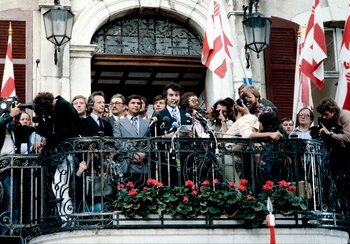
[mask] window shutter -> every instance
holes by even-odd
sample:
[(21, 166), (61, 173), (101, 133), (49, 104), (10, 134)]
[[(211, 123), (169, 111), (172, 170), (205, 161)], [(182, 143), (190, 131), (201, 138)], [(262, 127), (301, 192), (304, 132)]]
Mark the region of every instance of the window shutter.
[[(11, 21), (12, 29), (13, 30), (12, 37), (12, 50), (13, 54), (12, 57), (14, 65), (14, 70), (16, 94), (19, 98), (19, 102), (24, 103), (26, 102), (25, 93), (26, 66), (23, 64), (16, 64), (16, 61), (19, 60), (24, 61), (26, 57), (26, 34), (25, 36), (26, 30), (26, 21)], [(7, 48), (8, 36), (9, 21), (5, 20), (0, 20), (0, 59), (2, 60), (0, 63), (0, 87), (1, 89), (5, 61)]]
[(297, 37), (298, 25), (290, 21), (275, 17), (271, 17), (272, 25), (270, 43), (270, 47), (265, 50), (265, 69), (267, 93), (267, 98), (273, 102), (277, 106), (279, 114), (279, 118), (288, 117), (292, 117), (294, 87), (295, 65), (296, 59)]

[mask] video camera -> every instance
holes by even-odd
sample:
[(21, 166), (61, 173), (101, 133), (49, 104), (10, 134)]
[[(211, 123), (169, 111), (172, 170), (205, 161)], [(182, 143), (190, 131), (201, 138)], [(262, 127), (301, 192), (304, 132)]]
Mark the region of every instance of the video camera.
[(241, 96), (236, 100), (236, 104), (241, 107), (243, 107), (243, 103), (250, 111), (250, 103), (247, 99), (246, 96)]
[[(11, 108), (15, 107), (18, 102), (18, 97), (16, 96), (12, 97), (9, 97), (1, 101), (0, 102), (0, 114), (6, 113), (10, 113)], [(19, 107), (21, 110), (28, 109), (33, 109), (32, 104), (33, 103), (29, 103), (25, 104), (20, 104)]]

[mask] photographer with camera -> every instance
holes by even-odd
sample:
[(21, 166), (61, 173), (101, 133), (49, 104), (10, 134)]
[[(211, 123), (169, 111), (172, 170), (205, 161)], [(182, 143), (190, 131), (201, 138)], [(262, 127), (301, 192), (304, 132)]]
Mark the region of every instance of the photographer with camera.
[(227, 101), (225, 100), (219, 100), (214, 104), (210, 114), (211, 115), (208, 122), (208, 125), (211, 129), (213, 131), (219, 135), (219, 137), (222, 137), (232, 125), (233, 121), (228, 119), (228, 114), (231, 113), (231, 109)]
[[(350, 149), (350, 111), (340, 109), (334, 100), (330, 98), (322, 99), (316, 109), (322, 115), (319, 119), (319, 134), (330, 151), (330, 157), (329, 159), (331, 174), (336, 186), (339, 195), (335, 195), (336, 198), (339, 198), (339, 203), (343, 203), (348, 205), (348, 202), (350, 198), (350, 158), (347, 156)], [(334, 198), (334, 195), (330, 197)]]
[[(0, 149), (1, 147), (0, 155), (15, 154), (16, 148), (15, 139), (15, 135), (13, 123), (14, 118), (21, 113), (18, 103), (8, 106), (8, 109), (2, 106), (2, 112), (0, 115)], [(19, 221), (19, 211), (17, 195), (18, 181), (16, 177), (11, 178), (11, 172), (5, 169), (0, 175), (0, 182), (2, 185), (3, 196), (0, 202), (0, 215), (3, 216), (11, 216), (9, 212), (12, 208), (12, 222)], [(0, 234), (7, 234), (5, 228), (1, 226), (1, 230)], [(1, 103), (5, 101), (1, 99)]]
[[(47, 146), (59, 143), (66, 139), (80, 136), (80, 121), (78, 113), (71, 103), (60, 96), (54, 97), (52, 93), (48, 92), (39, 92), (33, 101), (33, 108), (36, 115), (33, 119), (33, 122), (37, 123), (37, 130), (40, 135), (46, 138)], [(73, 213), (73, 204), (69, 194), (69, 190), (62, 190), (65, 189), (69, 189), (71, 174), (74, 170), (75, 167), (72, 155), (67, 154), (57, 166), (54, 172), (49, 172), (49, 180), (52, 186), (52, 191), (56, 198), (55, 201), (58, 213), (60, 214), (63, 221), (67, 220), (66, 215)]]
[(319, 133), (321, 137), (330, 148), (331, 151), (330, 158), (332, 169), (336, 171), (336, 172), (344, 170), (348, 176), (350, 173), (350, 157), (344, 157), (348, 152), (350, 148), (350, 111), (346, 110), (341, 110), (333, 99), (329, 98), (324, 98), (320, 103), (316, 109), (321, 115), (319, 123), (320, 128)]

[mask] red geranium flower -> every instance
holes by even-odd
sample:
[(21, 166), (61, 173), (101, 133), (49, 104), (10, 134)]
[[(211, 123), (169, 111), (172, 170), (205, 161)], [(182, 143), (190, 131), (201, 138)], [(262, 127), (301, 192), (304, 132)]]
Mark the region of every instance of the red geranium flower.
[(242, 185), (241, 184), (238, 188), (239, 191), (244, 192), (247, 190), (246, 187), (247, 186)]
[(189, 187), (190, 189), (194, 189), (194, 185), (193, 181), (189, 180), (188, 180), (186, 181), (185, 182), (185, 187)]
[(240, 185), (245, 186), (249, 185), (248, 184), (248, 180), (244, 179), (241, 179), (240, 181)]
[(134, 186), (133, 182), (128, 182), (127, 185), (127, 187), (131, 188), (135, 187)]
[(129, 196), (133, 196), (137, 195), (137, 193), (136, 189), (131, 189), (129, 192)]
[(157, 182), (157, 184), (155, 186), (158, 188), (163, 187), (164, 184), (161, 182)]
[(252, 200), (253, 199), (253, 195), (252, 197), (249, 193), (246, 198), (248, 200)]
[(267, 184), (263, 185), (263, 190), (267, 192), (273, 192), (273, 190), (271, 186)]
[(290, 184), (284, 180), (282, 180), (278, 182), (278, 185), (285, 188), (288, 188)]
[(265, 185), (272, 186), (275, 184), (270, 180), (269, 180), (265, 182)]
[(188, 197), (185, 196), (183, 199), (183, 202), (186, 203), (189, 201)]
[(209, 186), (210, 184), (209, 180), (204, 180), (206, 181), (202, 182), (202, 185), (205, 186)]
[(235, 188), (236, 186), (234, 182), (231, 182), (229, 186), (231, 187), (229, 188)]
[(290, 185), (287, 190), (293, 192), (297, 191), (296, 190), (296, 187), (294, 185)]
[(155, 186), (157, 182), (155, 179), (151, 178), (150, 177), (147, 181), (147, 185)]

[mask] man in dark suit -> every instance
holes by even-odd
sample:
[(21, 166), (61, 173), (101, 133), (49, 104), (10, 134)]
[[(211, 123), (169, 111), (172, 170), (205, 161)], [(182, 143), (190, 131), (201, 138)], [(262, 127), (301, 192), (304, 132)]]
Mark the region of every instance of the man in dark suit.
[(105, 100), (104, 93), (101, 91), (95, 91), (89, 96), (88, 101), (88, 109), (90, 112), (89, 117), (88, 115), (83, 123), (83, 135), (86, 136), (93, 136), (97, 135), (104, 136), (113, 136), (113, 130), (111, 125), (109, 121), (102, 117), (103, 112), (104, 114), (105, 108)]
[[(113, 135), (116, 137), (145, 137), (148, 133), (148, 129), (149, 119), (140, 119), (139, 112), (141, 108), (141, 97), (137, 95), (130, 95), (126, 100), (127, 112), (126, 116), (122, 119), (116, 121), (113, 127)], [(134, 145), (132, 140), (125, 140), (124, 148), (127, 149), (124, 156), (120, 157), (120, 155), (117, 157), (125, 159), (120, 162), (120, 167), (123, 173), (128, 176), (132, 177), (134, 181), (136, 181), (142, 176), (138, 173), (146, 173), (147, 168), (144, 164), (143, 160), (145, 156), (145, 152), (138, 152)]]
[[(157, 136), (161, 136), (174, 139), (176, 137), (191, 137), (192, 127), (192, 117), (190, 113), (178, 107), (179, 104), (182, 88), (179, 84), (175, 83), (171, 83), (164, 87), (163, 94), (165, 99), (166, 105), (164, 109), (159, 112), (160, 113), (158, 122), (153, 126), (151, 126), (150, 131), (153, 136), (157, 133)], [(158, 175), (161, 180), (165, 185), (169, 185), (173, 186), (182, 184), (181, 176), (179, 175), (181, 166), (176, 162), (183, 162), (180, 158), (184, 158), (178, 153), (173, 153), (168, 157), (164, 157), (164, 155), (157, 159), (158, 164), (155, 170), (155, 174)], [(163, 145), (159, 145), (159, 147), (163, 147)], [(170, 175), (170, 181), (168, 180)]]
[[(190, 136), (191, 129), (192, 125), (192, 119), (190, 113), (183, 109), (179, 108), (179, 104), (180, 98), (182, 92), (182, 88), (179, 84), (175, 83), (170, 83), (165, 87), (163, 91), (166, 103), (166, 108), (159, 112), (160, 118), (157, 124), (157, 135), (164, 135), (164, 137), (173, 137), (175, 132), (177, 132), (179, 136)], [(150, 131), (154, 137), (154, 128), (152, 127)]]

